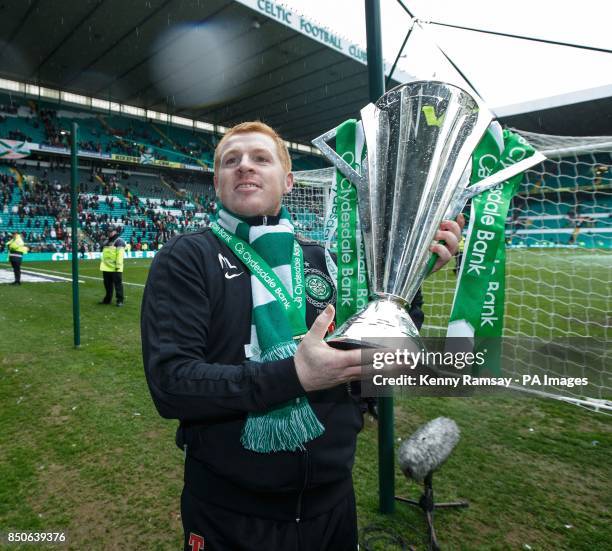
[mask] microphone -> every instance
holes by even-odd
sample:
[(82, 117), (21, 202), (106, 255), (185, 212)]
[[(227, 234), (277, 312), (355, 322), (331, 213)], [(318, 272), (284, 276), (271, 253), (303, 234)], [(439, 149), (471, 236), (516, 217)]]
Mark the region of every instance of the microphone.
[(438, 508), (461, 507), (468, 507), (468, 503), (463, 501), (436, 503), (434, 499), (433, 482), (433, 473), (440, 468), (450, 455), (460, 438), (460, 430), (454, 420), (443, 417), (439, 417), (421, 426), (414, 434), (400, 445), (399, 452), (399, 465), (405, 476), (423, 483), (424, 490), (418, 501), (413, 499), (396, 496), (396, 500), (417, 506), (425, 513), (428, 528), (429, 540), (429, 550), (440, 551), (433, 522), (434, 510)]
[(460, 437), (460, 431), (455, 421), (444, 417), (439, 417), (421, 426), (410, 438), (401, 443), (399, 450), (399, 465), (405, 476), (410, 477), (418, 482), (422, 482), (431, 473), (437, 470), (447, 459), (458, 442)]

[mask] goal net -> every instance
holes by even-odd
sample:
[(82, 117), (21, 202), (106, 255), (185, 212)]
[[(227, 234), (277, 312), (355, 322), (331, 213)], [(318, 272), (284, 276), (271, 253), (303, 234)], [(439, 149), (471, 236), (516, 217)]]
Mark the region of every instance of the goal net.
[[(507, 262), (504, 336), (517, 340), (530, 339), (561, 343), (569, 348), (566, 372), (557, 375), (589, 377), (589, 387), (559, 387), (543, 394), (602, 411), (612, 409), (612, 376), (605, 367), (606, 342), (611, 338), (612, 301), (609, 289), (612, 278), (612, 137), (559, 137), (517, 131), (549, 158), (545, 162), (527, 171), (511, 206), (506, 223)], [(285, 202), (295, 218), (299, 233), (322, 243), (328, 192), (334, 175), (334, 168), (295, 173), (296, 186)], [(428, 278), (424, 284), (425, 316), (424, 336), (442, 336), (446, 333), (456, 282), (453, 259), (444, 269)], [(600, 353), (596, 362), (584, 352), (584, 346), (571, 347), (571, 343), (587, 338)], [(517, 373), (524, 370), (525, 366), (516, 365)], [(526, 360), (533, 365), (534, 358)]]

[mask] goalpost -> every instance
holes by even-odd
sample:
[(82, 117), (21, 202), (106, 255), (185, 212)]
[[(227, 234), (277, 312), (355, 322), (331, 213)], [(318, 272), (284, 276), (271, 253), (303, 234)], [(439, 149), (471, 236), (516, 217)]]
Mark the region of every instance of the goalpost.
[[(606, 344), (611, 337), (612, 303), (610, 284), (612, 280), (612, 137), (565, 137), (544, 135), (517, 131), (549, 159), (526, 172), (517, 195), (514, 199), (506, 222), (507, 262), (504, 337), (548, 341), (563, 341), (568, 348), (567, 376), (589, 376), (588, 395), (580, 388), (553, 387), (550, 392), (533, 392), (596, 410), (612, 412), (612, 375), (606, 369)], [(323, 244), (324, 225), (328, 194), (334, 174), (333, 168), (295, 173), (296, 186), (285, 202), (294, 216), (298, 232)], [(446, 332), (456, 281), (452, 260), (447, 267), (429, 278), (424, 284), (425, 316), (424, 336), (443, 336)], [(570, 339), (589, 339), (599, 352), (595, 362), (577, 346), (572, 348)]]

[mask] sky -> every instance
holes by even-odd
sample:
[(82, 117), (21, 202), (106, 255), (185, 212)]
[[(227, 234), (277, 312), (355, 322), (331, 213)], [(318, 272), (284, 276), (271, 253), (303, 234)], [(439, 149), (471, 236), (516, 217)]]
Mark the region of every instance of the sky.
[[(612, 54), (460, 30), (424, 23), (414, 29), (399, 64), (403, 71), (418, 78), (443, 80), (460, 85), (467, 85), (438, 50), (438, 45), (458, 65), (480, 95), (499, 116), (525, 111), (518, 104), (530, 103), (534, 109), (550, 107), (583, 99), (612, 96)], [(480, 0), (403, 0), (405, 6), (420, 20), (440, 22), (612, 50), (612, 2), (604, 0), (582, 0), (578, 2), (563, 2), (548, 0), (507, 0), (503, 2)], [(285, 5), (354, 42), (366, 46), (364, 0), (284, 0)], [(380, 0), (384, 58), (390, 64), (395, 59), (410, 25), (410, 17), (396, 0)], [(584, 96), (584, 90), (592, 90)]]

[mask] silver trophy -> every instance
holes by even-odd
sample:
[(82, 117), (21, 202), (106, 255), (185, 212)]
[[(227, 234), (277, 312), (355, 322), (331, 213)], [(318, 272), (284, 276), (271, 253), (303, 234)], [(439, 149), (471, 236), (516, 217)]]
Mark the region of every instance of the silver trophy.
[(392, 337), (418, 338), (418, 332), (406, 310), (427, 274), (431, 254), (429, 250), (442, 219), (455, 219), (470, 198), (543, 161), (545, 157), (538, 153), (506, 168), (468, 188), (472, 154), (493, 119), (493, 115), (481, 102), (457, 86), (437, 81), (417, 81), (397, 86), (360, 111), (367, 149), (367, 159), (363, 175), (356, 172), (326, 143), (335, 137), (335, 128), (312, 141), (336, 168), (357, 187), (359, 218), (364, 241), (370, 288), (373, 298), (365, 309), (348, 319), (330, 338), (330, 343), (343, 348), (377, 346), (377, 339)]

